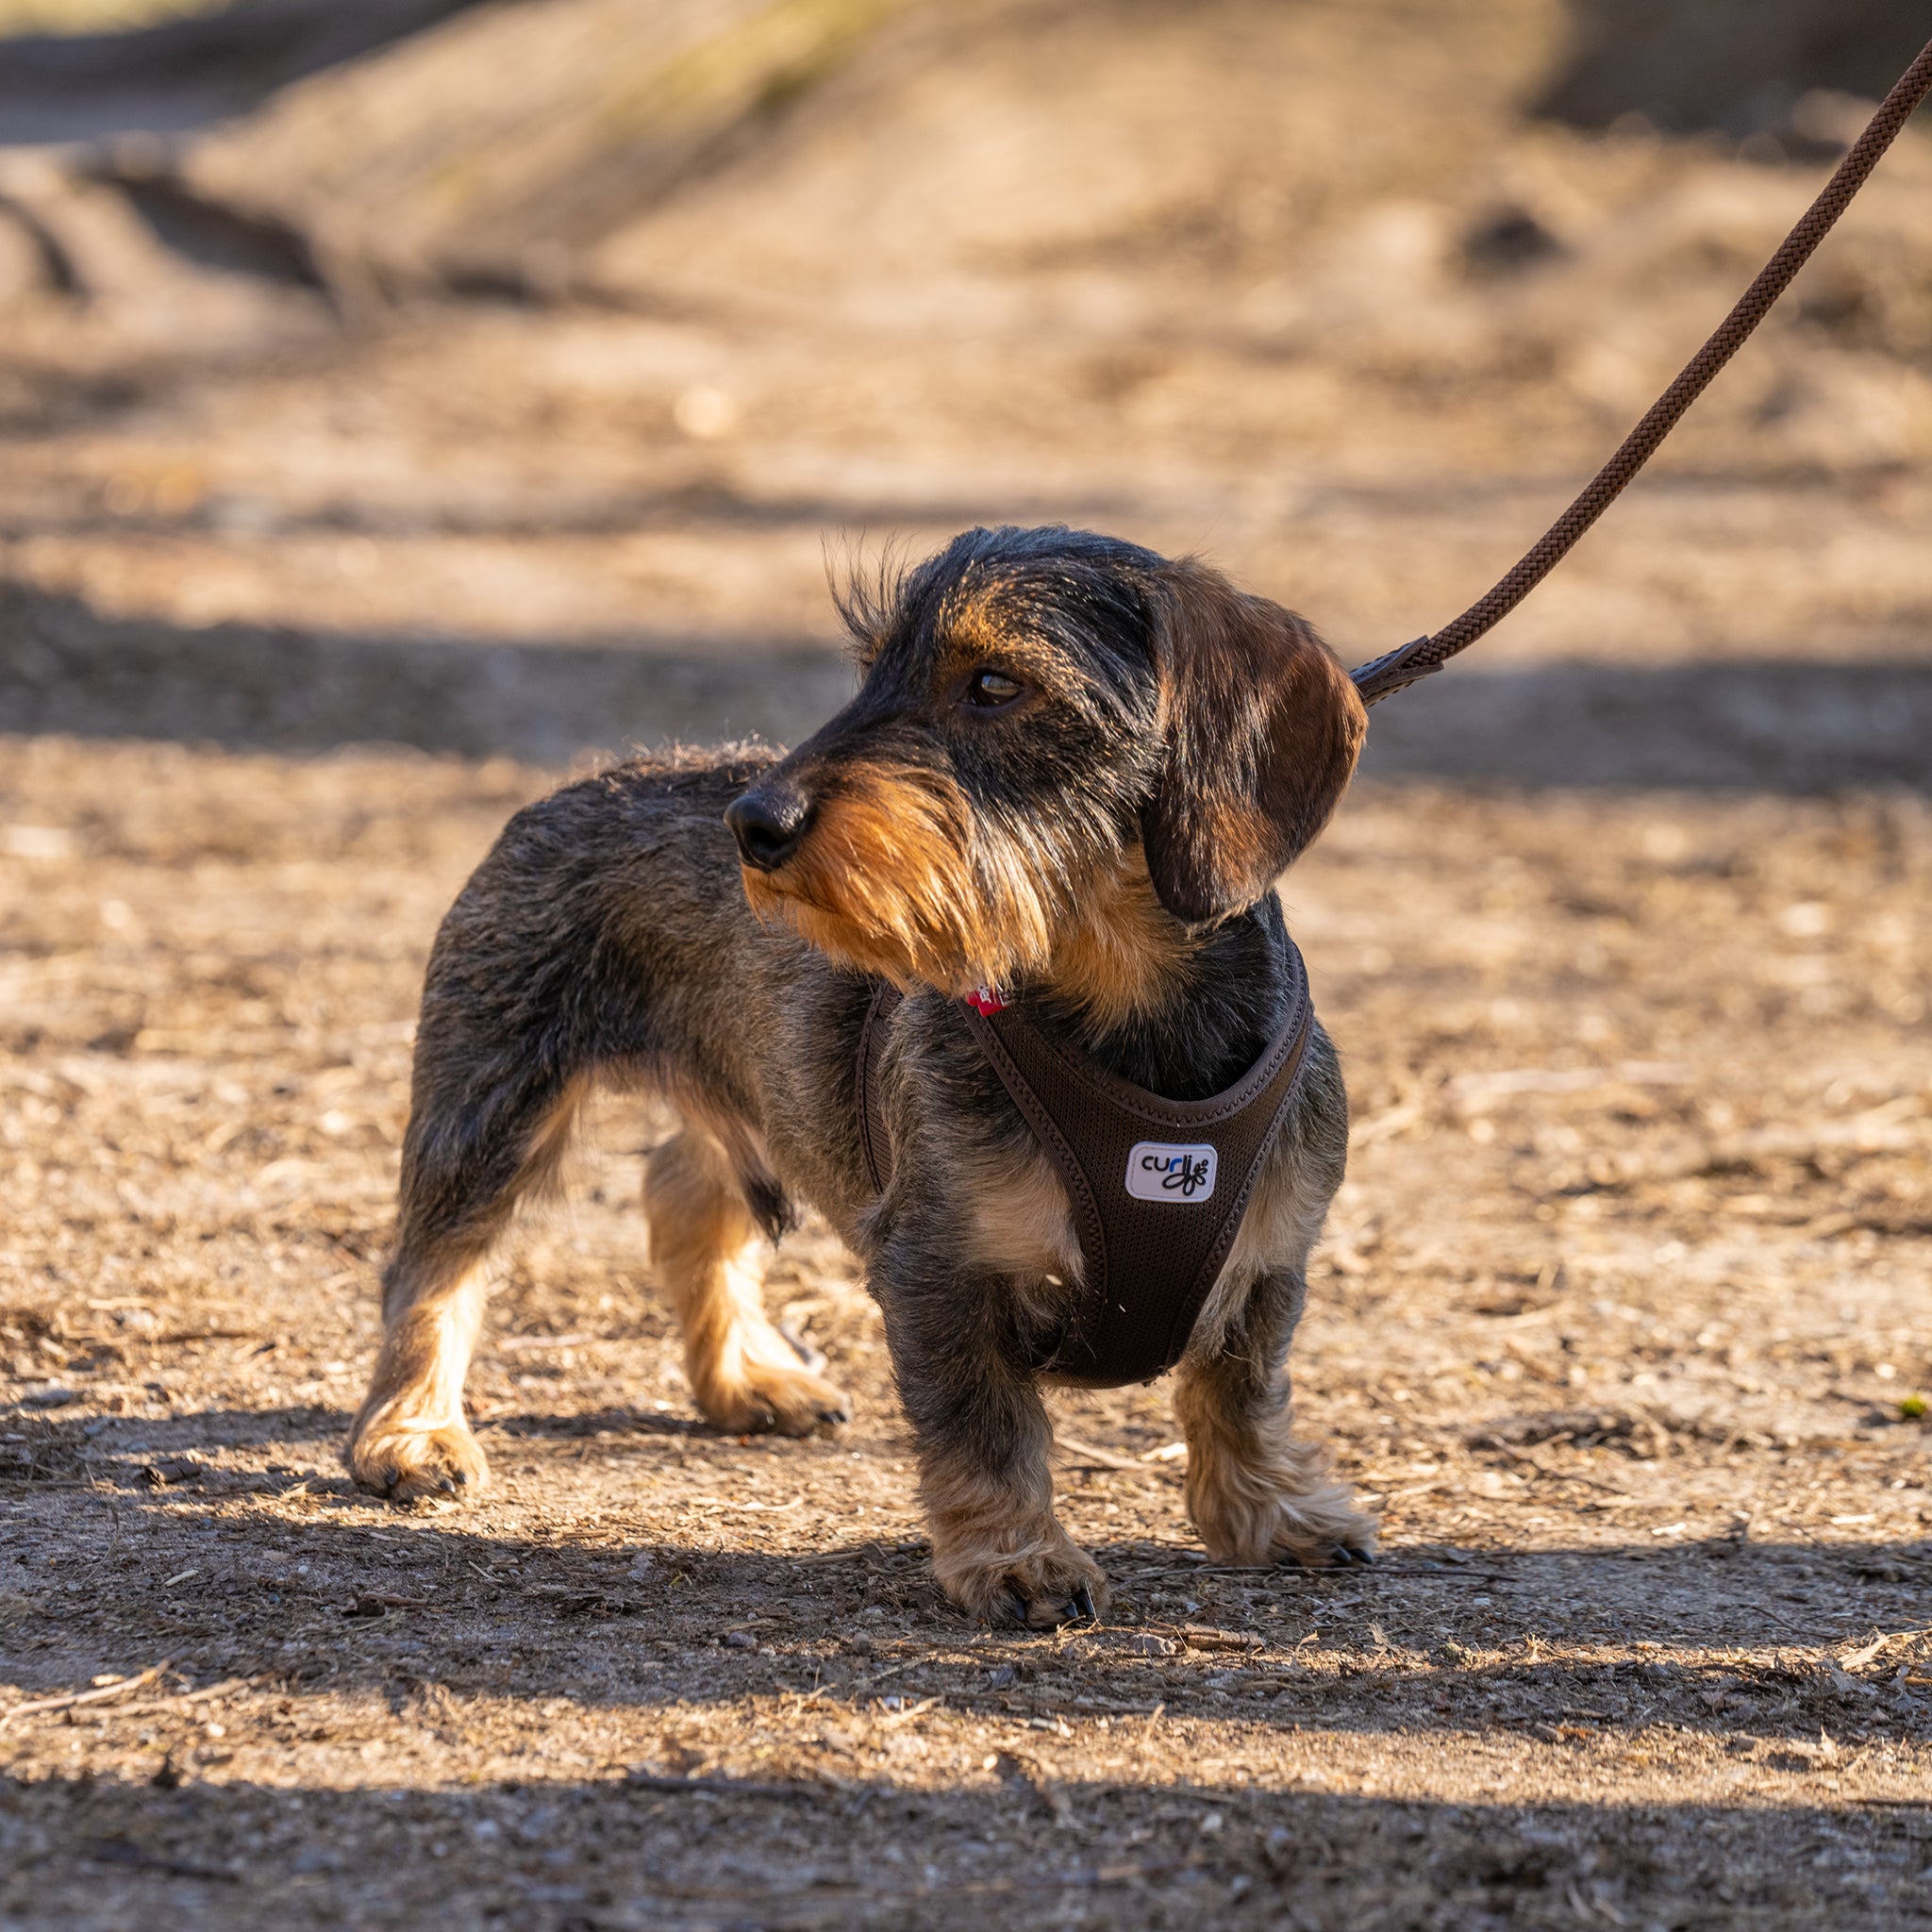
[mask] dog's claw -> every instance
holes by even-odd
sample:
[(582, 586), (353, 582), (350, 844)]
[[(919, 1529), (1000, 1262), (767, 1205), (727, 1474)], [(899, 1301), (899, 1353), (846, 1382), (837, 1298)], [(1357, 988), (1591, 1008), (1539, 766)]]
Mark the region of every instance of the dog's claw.
[(1029, 1599), (1010, 1586), (994, 1600), (987, 1613), (988, 1623), (995, 1627), (1014, 1627), (1024, 1630), (1044, 1631), (1071, 1624), (1098, 1623), (1098, 1614), (1091, 1588), (1084, 1584), (1074, 1586), (1065, 1599), (1057, 1602), (1051, 1597)]
[(996, 1626), (1004, 1625), (1024, 1628), (1028, 1626), (1028, 1602), (1019, 1591), (1008, 1588), (997, 1597), (989, 1611), (989, 1623)]
[(1334, 1546), (1333, 1553), (1336, 1562), (1344, 1567), (1353, 1566), (1373, 1567), (1374, 1560), (1373, 1552), (1362, 1548), (1339, 1543)]

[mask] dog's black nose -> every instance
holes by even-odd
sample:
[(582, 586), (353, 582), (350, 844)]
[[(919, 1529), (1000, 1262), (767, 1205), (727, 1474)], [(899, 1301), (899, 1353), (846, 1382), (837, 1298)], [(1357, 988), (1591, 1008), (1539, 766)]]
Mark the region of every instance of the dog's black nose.
[(780, 779), (760, 785), (739, 798), (725, 810), (724, 821), (734, 836), (744, 862), (758, 871), (773, 871), (783, 865), (798, 845), (810, 817), (810, 802), (798, 788)]

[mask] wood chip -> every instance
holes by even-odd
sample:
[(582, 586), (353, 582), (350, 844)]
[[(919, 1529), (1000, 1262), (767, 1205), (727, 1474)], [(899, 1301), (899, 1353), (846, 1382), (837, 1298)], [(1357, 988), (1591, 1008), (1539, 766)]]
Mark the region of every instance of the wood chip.
[(1064, 1458), (1108, 1470), (1139, 1473), (1144, 1460), (1123, 1456), (1070, 1436), (1060, 1436), (1056, 1446)]
[(13, 1706), (0, 1712), (0, 1728), (13, 1719), (102, 1703), (125, 1695), (157, 1680), (169, 1666), (170, 1660), (164, 1660), (133, 1676), (115, 1683), (80, 1692), (63, 1694)]

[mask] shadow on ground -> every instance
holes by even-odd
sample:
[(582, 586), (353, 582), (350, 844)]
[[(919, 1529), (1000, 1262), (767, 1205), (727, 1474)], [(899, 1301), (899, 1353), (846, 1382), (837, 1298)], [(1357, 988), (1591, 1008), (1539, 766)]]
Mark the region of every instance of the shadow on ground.
[[(332, 1901), (359, 1925), (513, 1925), (548, 1932), (629, 1927), (790, 1932), (790, 1928), (1119, 1924), (1360, 1928), (1459, 1925), (1921, 1924), (1908, 1894), (1925, 1849), (1910, 1812), (1865, 1808), (1453, 1804), (1217, 1786), (1056, 1781), (1048, 1797), (1020, 1768), (998, 1781), (927, 1790), (867, 1781), (747, 1785), (707, 1779), (681, 1792), (609, 1778), (446, 1789), (330, 1790), (194, 1781), (170, 1792), (115, 1779), (0, 1782), (0, 1856), (14, 1869), (0, 1896), (39, 1897), (34, 1924), (321, 1925)], [(1048, 1847), (1016, 1858), (1013, 1840), (1043, 1829)], [(916, 1833), (926, 1861), (917, 1866), (898, 1841)]]
[[(218, 1410), (155, 1421), (67, 1425), (15, 1417), (0, 1475), (25, 1563), (58, 1591), (9, 1599), (19, 1652), (58, 1651), (56, 1672), (139, 1668), (124, 1651), (130, 1631), (160, 1632), (175, 1661), (201, 1672), (269, 1674), (303, 1689), (379, 1690), (400, 1672), (469, 1690), (626, 1706), (792, 1694), (869, 1697), (874, 1673), (890, 1663), (888, 1690), (999, 1716), (1065, 1704), (1079, 1679), (1088, 1714), (1167, 1709), (1301, 1732), (1488, 1731), (1547, 1740), (1560, 1719), (1582, 1740), (1665, 1724), (1682, 1732), (1793, 1742), (1922, 1723), (1926, 1702), (1908, 1667), (1870, 1681), (1775, 1646), (1840, 1643), (1919, 1622), (1932, 1545), (1701, 1539), (1468, 1553), (1436, 1543), (1391, 1545), (1375, 1570), (1241, 1572), (1220, 1613), (1247, 1635), (1226, 1645), (1172, 1644), (1156, 1659), (1130, 1642), (1153, 1605), (1219, 1577), (1193, 1548), (1134, 1539), (1093, 1548), (1124, 1603), (1114, 1624), (1082, 1636), (1071, 1665), (1061, 1638), (1016, 1634), (974, 1659), (957, 1654), (973, 1629), (937, 1591), (924, 1543), (863, 1541), (807, 1554), (730, 1547), (716, 1526), (663, 1505), (664, 1453), (734, 1456), (736, 1442), (658, 1418), (607, 1416), (597, 1454), (635, 1467), (641, 1535), (589, 1544), (508, 1535), (484, 1513), (391, 1514), (351, 1490), (333, 1454), (345, 1417), (327, 1409)], [(482, 1432), (511, 1491), (539, 1485), (581, 1445), (532, 1435), (525, 1417)], [(92, 1490), (95, 1522), (48, 1539), (33, 1536), (35, 1498), (49, 1487)], [(773, 1465), (804, 1475), (841, 1450), (818, 1441), (768, 1445)], [(783, 1634), (776, 1647), (733, 1647), (721, 1637), (755, 1613)], [(1539, 1645), (1655, 1651), (1617, 1661), (1543, 1655)], [(889, 1646), (848, 1654), (845, 1640), (865, 1626)], [(273, 1460), (275, 1441), (303, 1444), (298, 1465)], [(1707, 1655), (1774, 1647), (1771, 1662)], [(895, 1621), (861, 1626), (859, 1613), (877, 1604)], [(680, 1645), (675, 1658), (650, 1658), (652, 1642)], [(161, 1582), (199, 1578), (192, 1598)], [(193, 1458), (226, 1450), (227, 1467)]]
[[(299, 753), (372, 741), (474, 757), (500, 754), (557, 764), (584, 750), (754, 736), (795, 743), (845, 700), (854, 675), (836, 645), (815, 638), (666, 637), (516, 642), (333, 634), (223, 625), (196, 630), (100, 616), (80, 601), (15, 590), (0, 595), (0, 725), (17, 732), (165, 739)], [(1376, 710), (1363, 772), (1369, 778), (1474, 781), (1529, 787), (1613, 785), (1819, 792), (1885, 786), (1932, 791), (1932, 661), (1727, 659), (1654, 665), (1583, 661), (1498, 672), (1457, 668)]]
[(94, 737), (168, 739), (241, 749), (309, 752), (371, 741), (477, 758), (500, 754), (557, 764), (584, 749), (751, 737), (791, 740), (835, 709), (852, 691), (852, 673), (837, 646), (807, 639), (686, 639), (642, 635), (622, 641), (520, 643), (311, 633), (227, 624), (196, 630), (100, 617), (76, 600), (17, 592), (0, 599), (0, 724), (9, 730)]
[[(919, 1541), (851, 1541), (796, 1555), (686, 1507), (751, 1473), (803, 1482), (841, 1466), (843, 1442), (745, 1443), (613, 1406), (591, 1417), (598, 1458), (625, 1465), (621, 1513), (509, 1524), (490, 1497), (458, 1511), (391, 1511), (350, 1491), (333, 1457), (345, 1415), (325, 1406), (219, 1407), (155, 1418), (8, 1414), (0, 1458), (8, 1562), (0, 1633), (28, 1699), (167, 1664), (167, 1694), (10, 1722), (0, 1790), (0, 1923), (39, 1928), (512, 1926), (549, 1932), (815, 1932), (821, 1927), (1284, 1926), (1307, 1932), (1477, 1928), (1924, 1926), (1932, 1812), (1920, 1796), (1836, 1795), (1924, 1729), (1924, 1677), (1868, 1636), (1921, 1623), (1931, 1545), (1643, 1538), (1561, 1549), (1397, 1544), (1375, 1571), (1214, 1574), (1179, 1543), (1134, 1537), (1095, 1545), (1121, 1595), (1116, 1617), (1097, 1631), (987, 1636), (941, 1600)], [(504, 1493), (561, 1497), (590, 1444), (519, 1413), (485, 1428)], [(1588, 1798), (1632, 1764), (1662, 1767), (1668, 1790), (1641, 1806)], [(751, 1714), (749, 1733), (715, 1729), (730, 1710)]]
[(1427, 778), (1530, 787), (1603, 785), (1822, 793), (1866, 788), (1932, 789), (1932, 662), (1727, 658), (1657, 665), (1573, 662), (1524, 671), (1453, 670), (1375, 708), (1362, 772), (1372, 779)]

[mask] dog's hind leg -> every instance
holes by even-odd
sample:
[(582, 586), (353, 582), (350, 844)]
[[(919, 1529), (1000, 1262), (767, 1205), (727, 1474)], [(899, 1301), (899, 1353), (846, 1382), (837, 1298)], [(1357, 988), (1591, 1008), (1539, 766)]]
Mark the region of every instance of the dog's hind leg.
[(1243, 1567), (1285, 1561), (1318, 1566), (1373, 1560), (1374, 1520), (1353, 1507), (1348, 1487), (1331, 1475), (1327, 1453), (1319, 1445), (1294, 1439), (1286, 1356), (1304, 1294), (1301, 1277), (1284, 1273), (1257, 1282), (1241, 1314), (1208, 1355), (1185, 1357), (1178, 1370), (1175, 1407), (1190, 1449), (1185, 1491), (1188, 1511), (1213, 1561)]
[(795, 1437), (848, 1419), (849, 1406), (844, 1392), (813, 1372), (764, 1311), (759, 1291), (763, 1241), (725, 1155), (709, 1134), (690, 1125), (652, 1152), (645, 1166), (644, 1195), (655, 1270), (682, 1326), (687, 1377), (698, 1406), (708, 1421), (726, 1433), (775, 1432)]
[(482, 1485), (488, 1464), (464, 1415), (462, 1390), (488, 1293), (491, 1256), (522, 1196), (553, 1177), (588, 1081), (495, 1062), (496, 1082), (435, 1076), (464, 1070), (460, 1055), (436, 1050), (441, 1043), (427, 1023), (419, 1049), (417, 1094), (404, 1151), (396, 1247), (384, 1277), (382, 1343), (368, 1393), (353, 1425), (344, 1458), (357, 1484), (398, 1501)]

